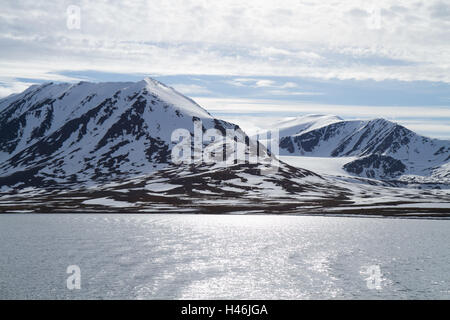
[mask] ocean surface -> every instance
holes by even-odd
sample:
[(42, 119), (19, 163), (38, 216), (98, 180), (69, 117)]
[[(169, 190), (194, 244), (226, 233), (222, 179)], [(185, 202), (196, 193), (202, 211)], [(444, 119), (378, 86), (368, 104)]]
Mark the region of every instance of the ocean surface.
[[(0, 216), (0, 299), (386, 299), (450, 299), (450, 221), (400, 219), (297, 216), (142, 215), (136, 214), (12, 214)], [(80, 289), (68, 289), (67, 282), (71, 282), (78, 273), (67, 273), (68, 266), (79, 266)]]

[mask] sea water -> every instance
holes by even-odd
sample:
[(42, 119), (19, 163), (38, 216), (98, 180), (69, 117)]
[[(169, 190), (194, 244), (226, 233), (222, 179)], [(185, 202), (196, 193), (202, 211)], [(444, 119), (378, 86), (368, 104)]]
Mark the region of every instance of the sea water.
[[(0, 214), (0, 299), (386, 299), (450, 299), (450, 221), (444, 220), (259, 215), (80, 214)], [(71, 285), (76, 275), (79, 287)]]

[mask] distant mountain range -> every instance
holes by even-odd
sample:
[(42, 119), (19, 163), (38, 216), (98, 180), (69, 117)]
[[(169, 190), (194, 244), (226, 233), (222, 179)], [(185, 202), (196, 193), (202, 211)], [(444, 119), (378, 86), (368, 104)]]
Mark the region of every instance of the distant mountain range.
[(346, 157), (354, 158), (342, 167), (349, 173), (363, 177), (389, 180), (396, 179), (414, 181), (445, 183), (450, 183), (450, 141), (434, 139), (421, 136), (398, 124), (384, 119), (362, 120), (344, 120), (336, 116), (324, 115), (311, 115), (277, 123), (271, 127), (280, 129), (279, 139), (280, 155), (290, 155), (316, 157)]
[[(265, 147), (246, 135), (237, 125), (215, 118), (191, 99), (155, 80), (148, 78), (138, 82), (102, 83), (50, 83), (32, 86), (23, 92), (0, 99), (0, 212), (147, 212), (258, 213), (338, 213), (359, 214), (364, 207), (364, 214), (409, 215), (412, 207), (416, 215), (450, 216), (450, 199), (447, 189), (421, 192), (412, 189), (390, 188), (381, 182), (362, 183), (330, 177), (279, 161)], [(395, 176), (410, 171), (448, 177), (449, 142), (421, 137), (403, 127), (381, 119), (369, 121), (347, 121), (331, 116), (309, 116), (280, 124), (280, 145), (283, 154), (333, 157), (354, 156), (353, 161), (344, 165), (347, 171), (371, 177)], [(212, 129), (225, 136), (230, 129), (240, 135), (224, 141), (212, 139), (210, 153), (227, 161), (206, 163), (205, 152), (198, 163), (173, 163), (172, 152), (177, 142), (172, 140), (173, 130), (182, 129), (194, 140), (187, 146), (193, 153), (197, 152), (195, 124), (199, 121), (202, 126), (199, 130), (205, 135)], [(243, 159), (230, 158), (229, 150), (236, 150), (243, 147), (245, 151)]]

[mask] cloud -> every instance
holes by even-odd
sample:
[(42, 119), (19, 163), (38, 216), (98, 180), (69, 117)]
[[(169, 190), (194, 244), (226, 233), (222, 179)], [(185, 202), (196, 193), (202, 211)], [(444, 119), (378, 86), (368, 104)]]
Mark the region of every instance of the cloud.
[[(444, 2), (431, 0), (424, 5), (406, 0), (393, 1), (383, 0), (376, 3), (381, 15), (381, 28), (369, 28), (366, 20), (372, 17), (373, 5), (361, 0), (306, 2), (296, 0), (270, 1), (249, 0), (244, 2), (236, 0), (217, 2), (197, 0), (137, 1), (61, 1), (57, 3), (26, 0), (20, 1), (4, 0), (0, 17), (0, 75), (11, 77), (43, 78), (62, 70), (92, 70), (125, 73), (194, 74), (232, 75), (246, 77), (270, 75), (287, 76), (305, 76), (323, 79), (371, 79), (378, 80), (393, 79), (409, 81), (417, 80), (450, 82), (450, 44), (448, 40), (448, 25), (445, 20), (449, 8)], [(80, 29), (67, 29), (67, 6), (77, 4), (81, 11)], [(349, 59), (343, 59), (342, 52), (348, 55)], [(399, 61), (390, 64), (383, 61)], [(375, 60), (384, 62), (375, 65)]]
[(228, 80), (224, 81), (225, 83), (236, 87), (247, 88), (247, 89), (252, 88), (263, 89), (263, 91), (259, 91), (254, 93), (255, 95), (274, 96), (282, 97), (295, 96), (312, 96), (324, 94), (317, 92), (312, 92), (292, 90), (298, 88), (298, 84), (292, 81), (282, 82), (277, 81), (268, 79), (246, 78), (234, 78), (236, 79)]
[(13, 81), (10, 80), (9, 82), (3, 83), (0, 82), (0, 98), (2, 97), (6, 97), (12, 94), (24, 91), (26, 89), (34, 83), (27, 82)]
[(192, 84), (172, 84), (171, 86), (178, 91), (186, 95), (205, 94), (211, 94), (212, 92), (205, 87), (203, 86)]
[(252, 54), (255, 56), (265, 57), (274, 60), (274, 59), (291, 58), (299, 59), (308, 62), (314, 62), (318, 60), (323, 58), (318, 54), (314, 52), (310, 51), (302, 51), (300, 50), (296, 51), (292, 51), (284, 49), (272, 47), (268, 47), (253, 51)]
[(220, 116), (221, 119), (235, 123), (239, 125), (250, 134), (256, 133), (258, 130), (266, 128), (277, 121), (287, 117), (297, 116), (309, 114), (330, 114), (339, 116), (345, 119), (361, 119), (384, 118), (398, 123), (422, 135), (438, 138), (450, 139), (450, 108), (442, 107), (414, 107), (374, 106), (363, 106), (327, 105), (304, 102), (299, 102), (271, 99), (233, 99), (196, 97), (195, 100), (214, 115)]
[(435, 3), (430, 6), (431, 16), (435, 18), (441, 18), (446, 19), (450, 18), (450, 4), (442, 2), (439, 2)]
[(446, 107), (416, 106), (413, 107), (407, 106), (400, 107), (396, 106), (377, 106), (351, 105), (340, 105), (320, 104), (302, 101), (291, 101), (271, 99), (255, 99), (217, 98), (196, 97), (195, 100), (197, 101), (208, 110), (223, 113), (280, 113), (280, 112), (293, 114), (298, 113), (320, 113), (341, 115), (345, 117), (381, 117), (393, 119), (398, 118), (433, 118), (446, 120), (450, 118), (450, 108)]
[(267, 88), (290, 89), (299, 87), (295, 82), (287, 81), (289, 82), (280, 83), (276, 81), (268, 79), (248, 78), (235, 78), (231, 80), (227, 80), (224, 82), (233, 86), (242, 87)]
[[(273, 115), (241, 115), (228, 114), (220, 116), (223, 120), (238, 124), (248, 135), (254, 135), (262, 131), (273, 128), (274, 124), (283, 120), (292, 119), (292, 117), (286, 117)], [(413, 121), (401, 119), (389, 119), (392, 121), (396, 122), (417, 133), (426, 136), (441, 139), (450, 139), (450, 126), (438, 121), (432, 122), (427, 122)], [(346, 120), (353, 119), (346, 116)], [(306, 115), (309, 113), (304, 113), (300, 115)]]
[(279, 87), (282, 88), (295, 88), (299, 86), (296, 83), (292, 82), (285, 82), (284, 84)]
[(276, 89), (277, 90), (268, 90), (267, 93), (274, 96), (312, 96), (321, 95), (324, 93), (314, 92), (308, 92), (296, 91), (292, 91)]
[(273, 87), (275, 84), (275, 82), (271, 80), (259, 80), (255, 82), (255, 86), (258, 87)]
[(367, 17), (369, 16), (368, 12), (362, 9), (358, 8), (354, 8), (350, 10), (349, 9), (349, 14), (356, 17)]

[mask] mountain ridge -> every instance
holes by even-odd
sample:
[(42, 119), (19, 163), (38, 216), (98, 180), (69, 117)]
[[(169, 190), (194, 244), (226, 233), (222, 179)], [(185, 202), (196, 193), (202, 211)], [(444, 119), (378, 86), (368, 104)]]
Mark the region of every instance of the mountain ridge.
[[(352, 214), (358, 213), (409, 216), (412, 207), (416, 216), (449, 217), (450, 198), (446, 190), (428, 190), (424, 192), (398, 187), (376, 181), (361, 183), (358, 179), (348, 180), (331, 177), (280, 161), (257, 141), (251, 139), (237, 125), (215, 118), (191, 99), (155, 80), (147, 79), (139, 82), (99, 83), (80, 82), (76, 84), (50, 83), (32, 87), (21, 93), (0, 100), (0, 212), (132, 212), (223, 213)], [(172, 158), (172, 152), (179, 141), (172, 141), (172, 132), (181, 128), (189, 139), (186, 145), (190, 156), (186, 159), (199, 161), (175, 163)], [(322, 129), (315, 120), (316, 116), (300, 123), (308, 135)], [(320, 123), (330, 127), (346, 121), (330, 115)], [(223, 141), (207, 135), (209, 128), (226, 137)], [(217, 161), (207, 162), (205, 143), (212, 157)], [(197, 141), (196, 130), (202, 133), (203, 140)], [(199, 148), (204, 148), (199, 159), (195, 157)], [(302, 137), (303, 133), (297, 132), (294, 138)], [(228, 138), (228, 130), (236, 134)], [(235, 154), (237, 150), (243, 150), (239, 157)]]
[[(335, 120), (328, 123), (320, 123), (324, 119), (330, 119), (329, 115), (321, 117), (316, 115), (317, 123), (310, 123), (306, 129), (302, 125), (288, 129), (296, 134), (284, 136), (282, 127), (279, 139), (280, 155), (322, 157), (357, 157), (356, 162), (345, 166), (348, 172), (358, 175), (371, 178), (387, 179), (400, 178), (404, 175), (408, 176), (429, 177), (429, 181), (448, 177), (447, 164), (450, 159), (450, 141), (430, 138), (421, 136), (399, 124), (380, 118), (368, 120)], [(364, 164), (367, 170), (355, 170), (355, 168)], [(377, 170), (380, 166), (380, 160), (384, 163), (381, 170)], [(296, 120), (301, 123), (303, 116)], [(307, 115), (306, 120), (311, 118)]]
[(31, 87), (20, 94), (0, 100), (0, 173), (2, 177), (10, 176), (2, 182), (12, 184), (27, 175), (34, 180), (37, 174), (41, 179), (32, 181), (36, 185), (52, 178), (55, 183), (67, 181), (79, 182), (132, 170), (134, 175), (148, 173), (150, 168), (170, 162), (171, 134), (175, 129), (183, 128), (193, 132), (193, 121), (200, 120), (205, 128), (215, 128), (222, 131), (229, 129), (238, 129), (236, 125), (214, 118), (204, 109), (192, 100), (182, 95), (173, 89), (153, 79), (146, 79), (138, 82), (98, 83), (80, 82), (76, 84), (62, 83), (57, 84), (51, 83)]

